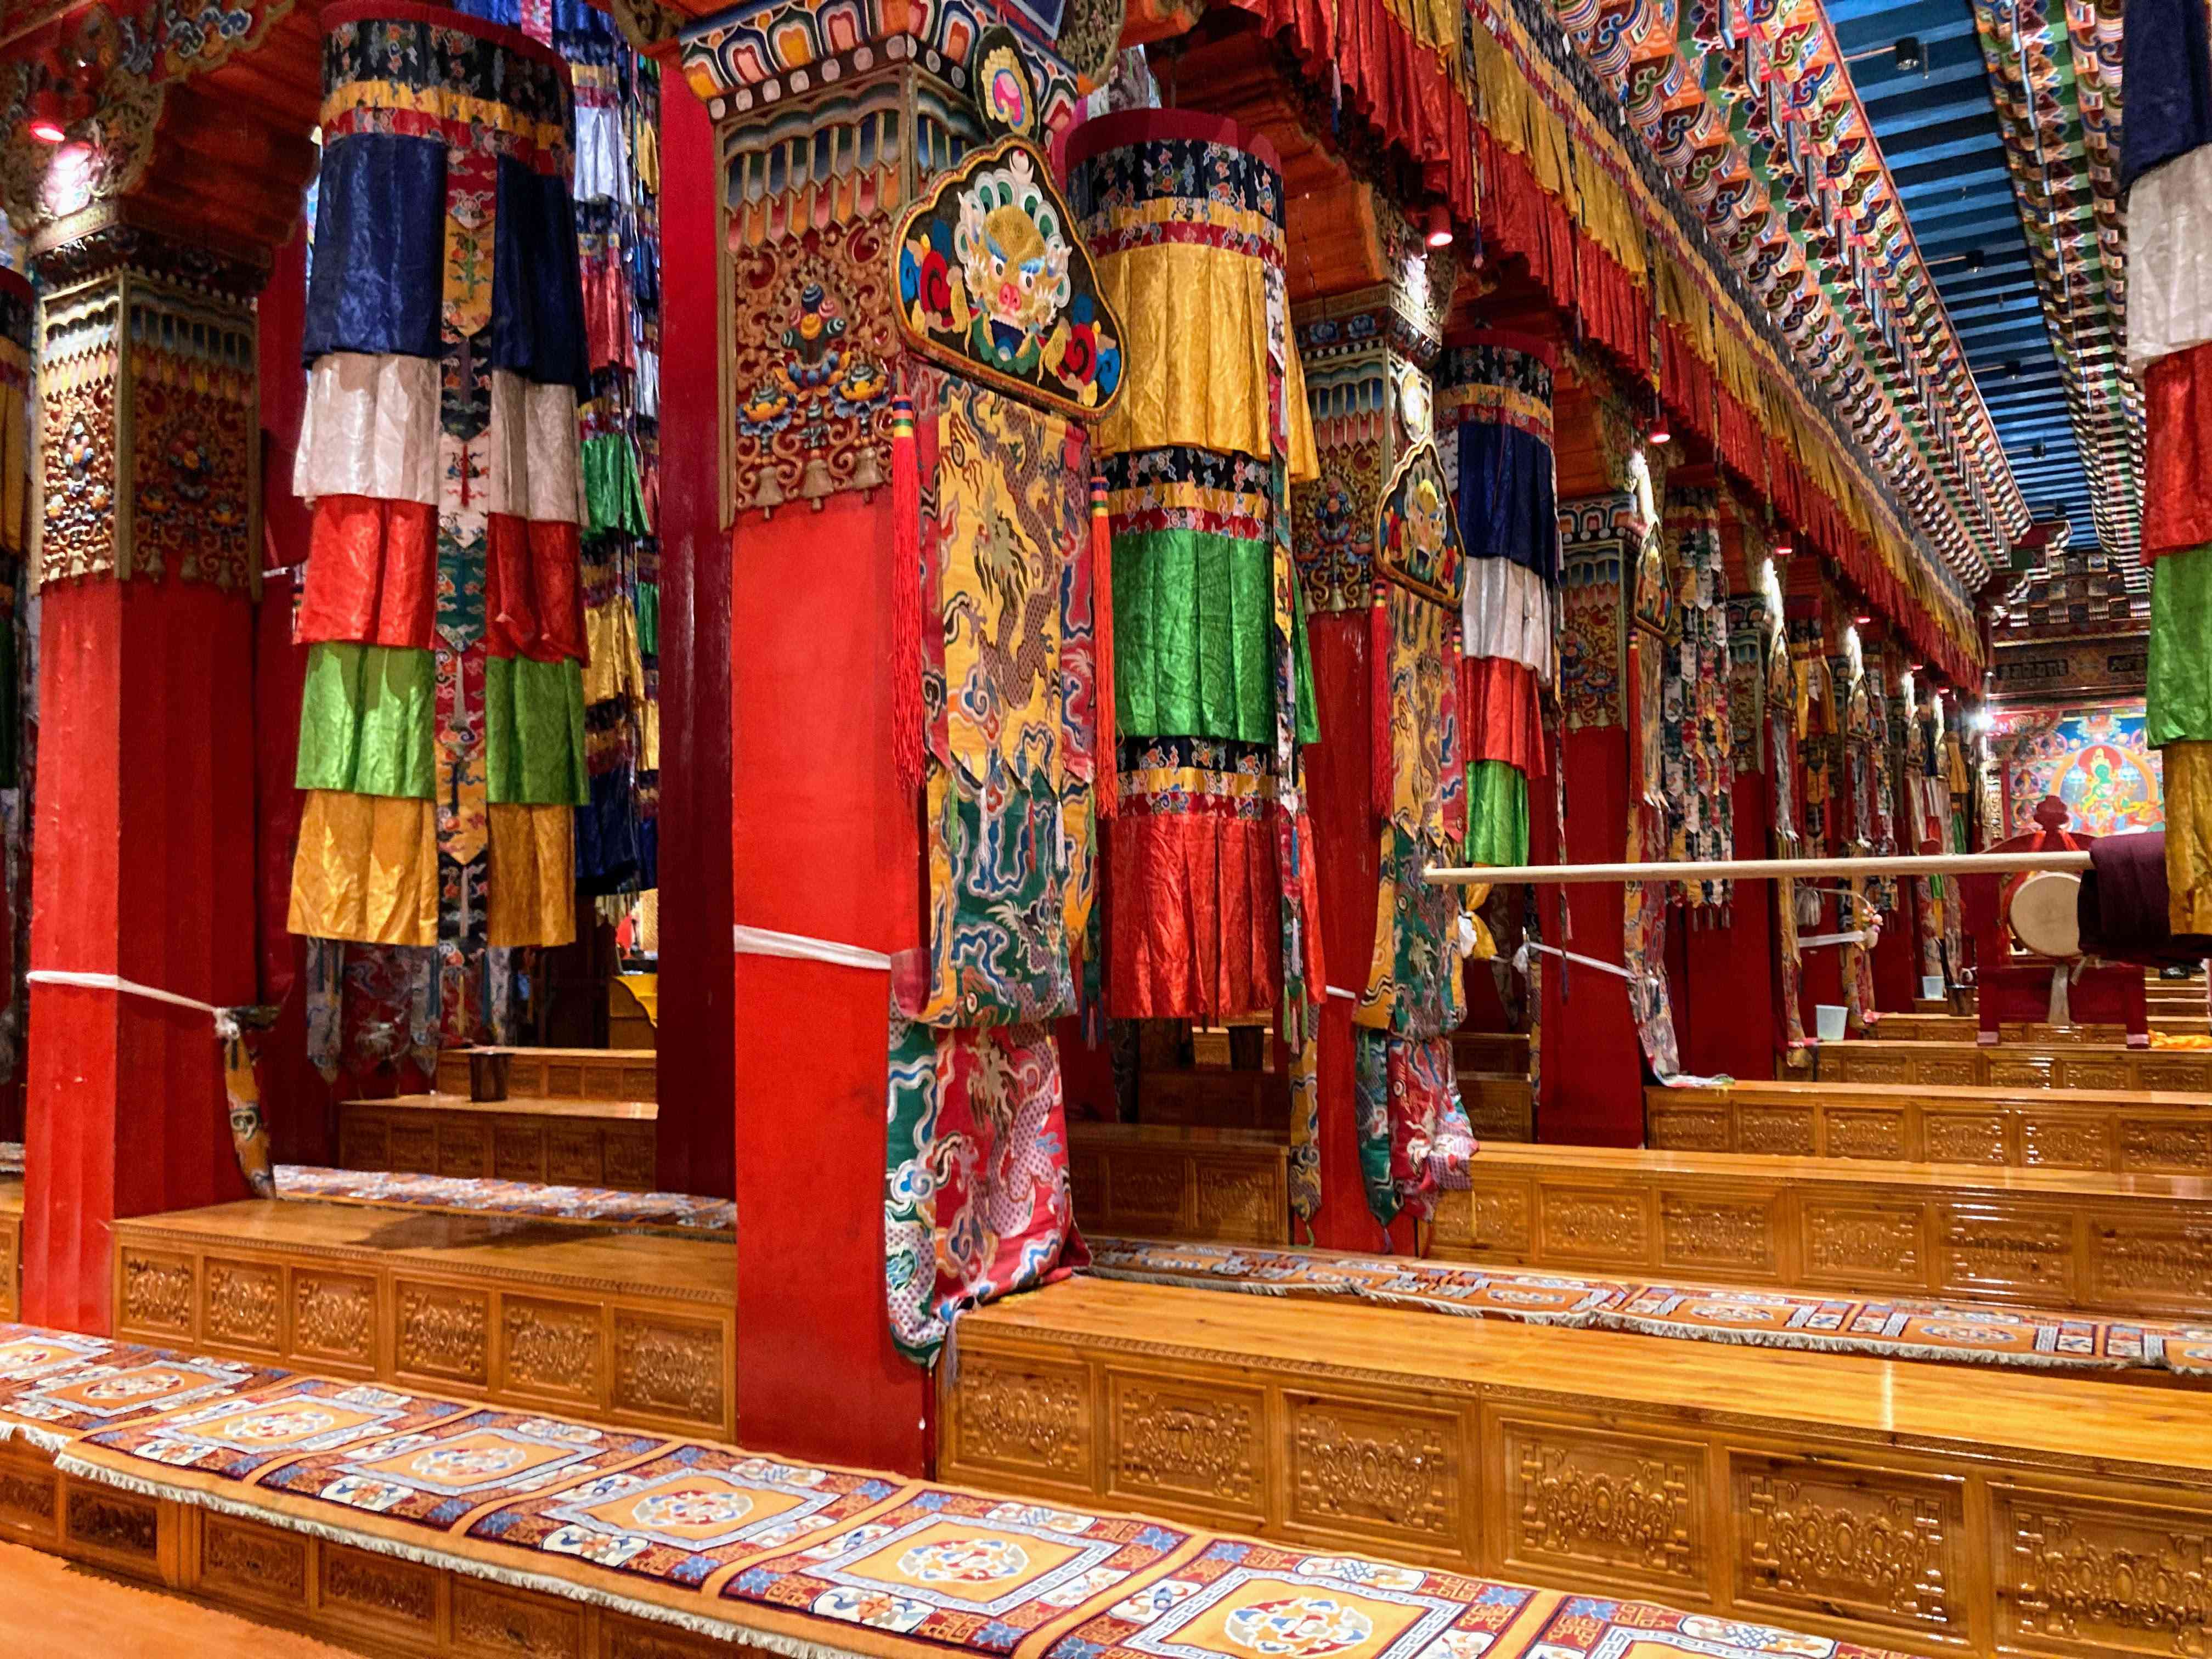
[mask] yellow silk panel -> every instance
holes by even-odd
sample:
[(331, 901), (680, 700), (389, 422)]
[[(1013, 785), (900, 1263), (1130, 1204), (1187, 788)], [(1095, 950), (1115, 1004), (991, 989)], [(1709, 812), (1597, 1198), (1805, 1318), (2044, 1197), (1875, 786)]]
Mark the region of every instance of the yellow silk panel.
[(492, 803), (489, 806), (488, 943), (494, 947), (567, 945), (575, 936), (574, 807)]
[(617, 599), (592, 607), (586, 612), (585, 629), (588, 656), (583, 672), (583, 700), (586, 706), (623, 697), (643, 701), (645, 677), (638, 641), (635, 612), (626, 600)]
[(2169, 890), (2169, 928), (2172, 933), (2212, 933), (2212, 742), (2177, 742), (2161, 748), (2165, 804), (2166, 873)]
[(298, 934), (380, 945), (429, 946), (437, 943), (437, 878), (434, 801), (319, 790), (308, 792), (301, 820), (288, 916), (288, 929)]
[[(1102, 455), (1182, 444), (1267, 459), (1274, 455), (1269, 403), (1269, 325), (1265, 268), (1257, 259), (1193, 243), (1164, 243), (1137, 247), (1105, 258), (1097, 269), (1103, 295), (1123, 319), (1125, 378), (1119, 404), (1099, 425), (1096, 450)], [(1296, 388), (1285, 388), (1291, 416), (1291, 459), (1297, 459), (1301, 427), (1309, 458), (1312, 443), (1301, 377)]]

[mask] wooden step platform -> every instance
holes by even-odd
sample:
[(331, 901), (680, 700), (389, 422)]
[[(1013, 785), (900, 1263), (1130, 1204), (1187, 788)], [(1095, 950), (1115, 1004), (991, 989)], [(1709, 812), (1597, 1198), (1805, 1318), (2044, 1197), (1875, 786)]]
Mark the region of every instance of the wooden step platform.
[(1724, 1088), (1648, 1088), (1645, 1092), (1646, 1140), (1653, 1149), (2148, 1173), (2212, 1175), (2212, 1096), (2168, 1092), (1988, 1088), (1917, 1084), (1740, 1082)]
[(657, 1100), (657, 1057), (653, 1050), (494, 1047), (441, 1050), (434, 1082), (437, 1092), (467, 1097), (471, 1093), (471, 1054), (505, 1054), (507, 1063), (507, 1093), (512, 1097), (622, 1102)]
[(1539, 1327), (1077, 1279), (963, 1316), (959, 1365), (939, 1370), (942, 1477), (1081, 1505), (1117, 1505), (1251, 1531), (1301, 1547), (1368, 1552), (1610, 1595), (1645, 1590), (1687, 1608), (1912, 1651), (2051, 1656), (2193, 1654), (2212, 1638), (2201, 1572), (2212, 1522), (2212, 1395), (1902, 1363)]
[(1533, 1091), (1528, 1077), (1522, 1073), (1488, 1073), (1462, 1071), (1456, 1078), (1463, 1104), (1477, 1141), (1532, 1142), (1535, 1139)]
[(1528, 1071), (1529, 1040), (1526, 1033), (1481, 1032), (1462, 1030), (1450, 1035), (1455, 1058), (1460, 1073), (1505, 1073), (1525, 1078)]
[(650, 1191), (656, 1186), (656, 1104), (651, 1098), (612, 1100), (517, 1097), (496, 1103), (473, 1103), (464, 1091), (345, 1102), (339, 1108), (339, 1164), (347, 1168)]
[(1971, 1042), (1891, 1041), (1856, 1040), (1819, 1045), (1814, 1059), (1815, 1080), (1862, 1083), (1922, 1083), (1949, 1085), (2212, 1092), (2212, 1051), (2132, 1049), (2118, 1045), (2063, 1042), (1982, 1046)]
[(1194, 1128), (1076, 1121), (1069, 1125), (1070, 1172), (1078, 1224), (1101, 1232), (1267, 1244), (1289, 1243), (1287, 1136), (1258, 1130)]
[(492, 1403), (585, 1413), (613, 1424), (728, 1436), (733, 1431), (735, 1249), (728, 1242), (618, 1234), (592, 1226), (279, 1201), (253, 1200), (116, 1222), (113, 1307), (118, 1338), (483, 1398)]
[[(1883, 1014), (1872, 1029), (1875, 1036), (1884, 1041), (1936, 1041), (1972, 1042), (1978, 1041), (1978, 1022), (1974, 1015), (1915, 1012)], [(2058, 1026), (2039, 1023), (2002, 1023), (1999, 1028), (2002, 1046), (2087, 1043), (2107, 1046), (2125, 1044), (2125, 1030), (2116, 1024)], [(2150, 1020), (2151, 1030), (2165, 1034), (2203, 1036), (2212, 1031), (2212, 1024), (2201, 1008), (2191, 1014), (2153, 1012)]]
[(1471, 1189), (1444, 1192), (1431, 1226), (1431, 1253), (1451, 1260), (1644, 1276), (1674, 1275), (1696, 1282), (1982, 1300), (2123, 1316), (2212, 1317), (2212, 1182), (2189, 1176), (1876, 1164), (1845, 1159), (1504, 1145), (1485, 1148), (1470, 1164)]
[(0, 1320), (12, 1320), (20, 1316), (21, 1243), (23, 1203), (23, 1183), (21, 1176), (0, 1176)]

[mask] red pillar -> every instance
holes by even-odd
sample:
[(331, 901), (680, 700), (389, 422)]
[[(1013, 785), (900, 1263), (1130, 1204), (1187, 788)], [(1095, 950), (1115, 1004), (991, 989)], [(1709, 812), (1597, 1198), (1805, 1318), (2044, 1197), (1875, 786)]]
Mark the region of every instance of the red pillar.
[[(1682, 1062), (1687, 1072), (1702, 1075), (1725, 1073), (1746, 1080), (1771, 1078), (1785, 1045), (1778, 972), (1778, 924), (1774, 909), (1777, 884), (1761, 880), (1734, 883), (1727, 926), (1695, 926), (1692, 912), (1677, 911), (1670, 919), (1670, 933), (1684, 935), (1682, 994), (1676, 1005)], [(1734, 790), (1735, 858), (1747, 860), (1769, 857), (1767, 778), (1760, 772), (1747, 770), (1736, 775)]]
[(711, 122), (702, 104), (672, 81), (665, 87), (661, 131), (663, 355), (661, 369), (662, 725), (659, 832), (659, 1184), (665, 1189), (721, 1196), (733, 1195), (732, 1112), (734, 1018), (731, 965), (730, 543), (720, 520), (718, 357), (697, 344), (717, 337), (716, 174)]
[[(930, 1450), (929, 1376), (892, 1346), (886, 1313), (884, 1219), (889, 981), (883, 971), (744, 953), (734, 958), (738, 1436), (752, 1449), (913, 1473), (923, 1469)], [(731, 560), (733, 891), (740, 923), (887, 953), (912, 947), (920, 938), (922, 870), (915, 797), (895, 776), (892, 698), (894, 526), (890, 490), (831, 495), (817, 512), (794, 503), (765, 523), (757, 512), (740, 516)]]
[[(1544, 1141), (1571, 1144), (1636, 1146), (1643, 1139), (1643, 1062), (1625, 981), (1614, 975), (1547, 957), (1542, 967), (1542, 1091), (1538, 1115)], [(1562, 744), (1568, 810), (1559, 830), (1561, 860), (1576, 863), (1619, 863), (1625, 856), (1628, 805), (1629, 732), (1622, 726), (1592, 726), (1568, 732)], [(1613, 884), (1538, 889), (1545, 941), (1607, 963), (1623, 960), (1624, 890)], [(1532, 789), (1532, 842), (1540, 819), (1553, 817), (1549, 788)], [(1566, 893), (1571, 932), (1559, 939), (1556, 892)]]
[[(32, 969), (106, 975), (219, 1006), (256, 1000), (254, 614), (249, 586), (258, 571), (252, 276), (241, 272), (217, 289), (164, 282), (165, 246), (143, 238), (131, 246), (131, 264), (78, 272), (47, 290), (38, 324), (42, 483), (41, 751), (33, 854)], [(112, 1327), (108, 1224), (117, 1218), (241, 1198), (210, 1015), (111, 988), (37, 983), (31, 991), (23, 1303), (27, 1320), (102, 1333)], [(138, 325), (108, 356), (85, 352), (86, 331), (119, 313)], [(179, 474), (173, 440), (194, 434), (204, 470)]]

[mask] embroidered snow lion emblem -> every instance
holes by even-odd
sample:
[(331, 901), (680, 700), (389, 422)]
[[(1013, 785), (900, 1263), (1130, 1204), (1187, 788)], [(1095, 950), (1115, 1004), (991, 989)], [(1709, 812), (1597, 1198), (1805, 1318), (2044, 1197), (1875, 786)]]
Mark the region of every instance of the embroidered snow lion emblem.
[(1224, 1632), (1231, 1642), (1270, 1659), (1319, 1659), (1354, 1648), (1373, 1635), (1372, 1619), (1356, 1607), (1333, 1596), (1304, 1596), (1262, 1601), (1236, 1608), (1226, 1617)]

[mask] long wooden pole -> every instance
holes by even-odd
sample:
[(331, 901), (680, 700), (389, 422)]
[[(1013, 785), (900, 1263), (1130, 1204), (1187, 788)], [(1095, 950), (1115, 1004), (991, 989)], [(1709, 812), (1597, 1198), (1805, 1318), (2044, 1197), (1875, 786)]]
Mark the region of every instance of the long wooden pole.
[(2090, 854), (2085, 851), (1820, 859), (1719, 860), (1485, 867), (1430, 866), (1424, 872), (1426, 880), (1437, 884), (1496, 885), (1802, 878), (1820, 877), (1914, 877), (2035, 871), (2084, 872), (2091, 867)]

